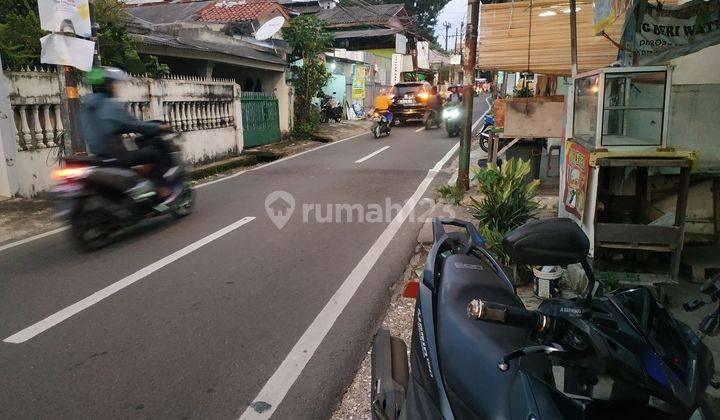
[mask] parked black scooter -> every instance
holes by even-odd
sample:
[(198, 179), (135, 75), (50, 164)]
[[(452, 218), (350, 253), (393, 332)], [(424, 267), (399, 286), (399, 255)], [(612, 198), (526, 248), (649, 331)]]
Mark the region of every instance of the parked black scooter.
[(321, 99), (320, 115), (320, 119), (321, 123), (325, 123), (331, 120), (335, 120), (335, 122), (339, 122), (342, 118), (343, 114), (343, 107), (335, 102), (332, 96), (326, 95)]
[(105, 159), (94, 157), (70, 157), (65, 159), (61, 168), (53, 172), (53, 178), (60, 182), (50, 191), (60, 199), (58, 216), (68, 219), (73, 237), (82, 250), (90, 251), (104, 247), (110, 242), (112, 235), (121, 229), (135, 224), (144, 218), (167, 214), (171, 214), (178, 218), (191, 214), (194, 202), (192, 190), (186, 178), (181, 149), (174, 143), (175, 133), (160, 137), (137, 137), (134, 142), (140, 147), (152, 147), (169, 155), (173, 166), (164, 173), (164, 179), (171, 190), (171, 195), (166, 198), (159, 197), (155, 185), (147, 176), (149, 165), (143, 165), (132, 168), (121, 167), (115, 159)]
[[(701, 341), (704, 334), (715, 334), (718, 323), (718, 311), (714, 311), (701, 325), (700, 335), (676, 320), (643, 288), (633, 288), (605, 294), (595, 281), (587, 259), (590, 241), (576, 224), (567, 218), (531, 222), (510, 233), (502, 242), (506, 251), (517, 263), (532, 265), (564, 265), (581, 262), (590, 280), (585, 295), (571, 300), (557, 298), (544, 301), (536, 311), (525, 310), (513, 285), (484, 247), (482, 239), (472, 224), (466, 221), (434, 219), (433, 224), (434, 245), (429, 253), (419, 288), (413, 327), (409, 375), (405, 343), (381, 328), (372, 350), (372, 412), (375, 419), (554, 419), (669, 418), (714, 418), (703, 397), (708, 384), (717, 387), (712, 355)], [(720, 276), (701, 288), (706, 300), (687, 302), (686, 309), (693, 310), (705, 303), (715, 303), (720, 296)], [(445, 231), (446, 225), (465, 227), (466, 233)]]

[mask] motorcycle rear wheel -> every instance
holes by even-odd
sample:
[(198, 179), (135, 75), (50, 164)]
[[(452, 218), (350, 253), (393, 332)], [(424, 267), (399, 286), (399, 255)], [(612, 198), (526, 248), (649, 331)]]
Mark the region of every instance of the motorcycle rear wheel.
[(173, 216), (178, 219), (185, 217), (189, 215), (193, 212), (194, 206), (194, 195), (192, 189), (189, 187), (183, 187), (185, 188), (181, 195), (178, 199), (178, 204), (173, 211)]
[(70, 223), (72, 236), (79, 248), (85, 252), (89, 252), (97, 250), (107, 246), (110, 242), (110, 237), (115, 229), (114, 217), (104, 208), (96, 202), (93, 202), (93, 198), (88, 198), (79, 203), (77, 208), (72, 214)]

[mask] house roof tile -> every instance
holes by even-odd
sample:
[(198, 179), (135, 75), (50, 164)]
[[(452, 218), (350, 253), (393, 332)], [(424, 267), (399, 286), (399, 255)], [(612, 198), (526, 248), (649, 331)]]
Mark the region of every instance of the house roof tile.
[(200, 13), (199, 20), (207, 22), (236, 22), (252, 20), (256, 20), (275, 10), (281, 11), (284, 16), (285, 13), (280, 5), (274, 1), (252, 0), (247, 0), (243, 1), (233, 1), (219, 2), (212, 6), (205, 9)]

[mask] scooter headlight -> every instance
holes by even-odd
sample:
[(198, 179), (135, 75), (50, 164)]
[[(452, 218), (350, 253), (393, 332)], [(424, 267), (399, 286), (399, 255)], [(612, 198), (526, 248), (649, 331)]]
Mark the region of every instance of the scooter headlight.
[(448, 119), (450, 119), (455, 118), (459, 116), (460, 112), (458, 109), (454, 108), (450, 109), (445, 109), (443, 112), (443, 118)]

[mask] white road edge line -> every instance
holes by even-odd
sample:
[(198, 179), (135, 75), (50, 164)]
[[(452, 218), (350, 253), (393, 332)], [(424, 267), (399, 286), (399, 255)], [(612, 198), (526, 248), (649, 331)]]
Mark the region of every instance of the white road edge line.
[[(436, 176), (445, 164), (460, 147), (457, 142), (452, 149), (432, 168), (400, 211), (390, 223), (344, 281), (300, 338), (280, 365), (253, 400), (253, 404), (248, 407), (241, 416), (239, 420), (262, 419), (269, 419), (280, 404), (327, 334), (377, 261)], [(263, 402), (269, 404), (269, 408), (259, 413), (253, 407), (254, 403)], [(262, 403), (263, 408), (268, 406)]]
[(421, 131), (425, 130), (425, 127), (422, 127), (413, 131), (416, 132), (416, 133)]
[(373, 152), (366, 156), (355, 161), (355, 163), (361, 163), (386, 150), (390, 148), (390, 146), (385, 146)]
[(50, 231), (49, 231), (36, 235), (3, 245), (0, 246), (0, 252), (26, 243), (62, 232), (68, 230), (70, 226), (63, 226)]
[[(268, 167), (281, 162), (287, 160), (318, 150), (356, 138), (370, 133), (361, 133), (343, 139), (325, 144), (305, 151), (270, 162), (252, 169), (240, 171), (234, 174), (193, 186), (192, 189), (198, 189), (234, 178), (249, 171), (253, 171)], [(53, 230), (0, 246), (0, 252), (49, 236), (68, 230), (70, 226), (64, 226), (57, 229)]]
[(245, 217), (151, 264), (120, 280), (65, 308), (30, 326), (2, 340), (7, 343), (20, 344), (34, 337), (112, 295), (183, 257), (237, 229), (255, 219), (255, 217)]

